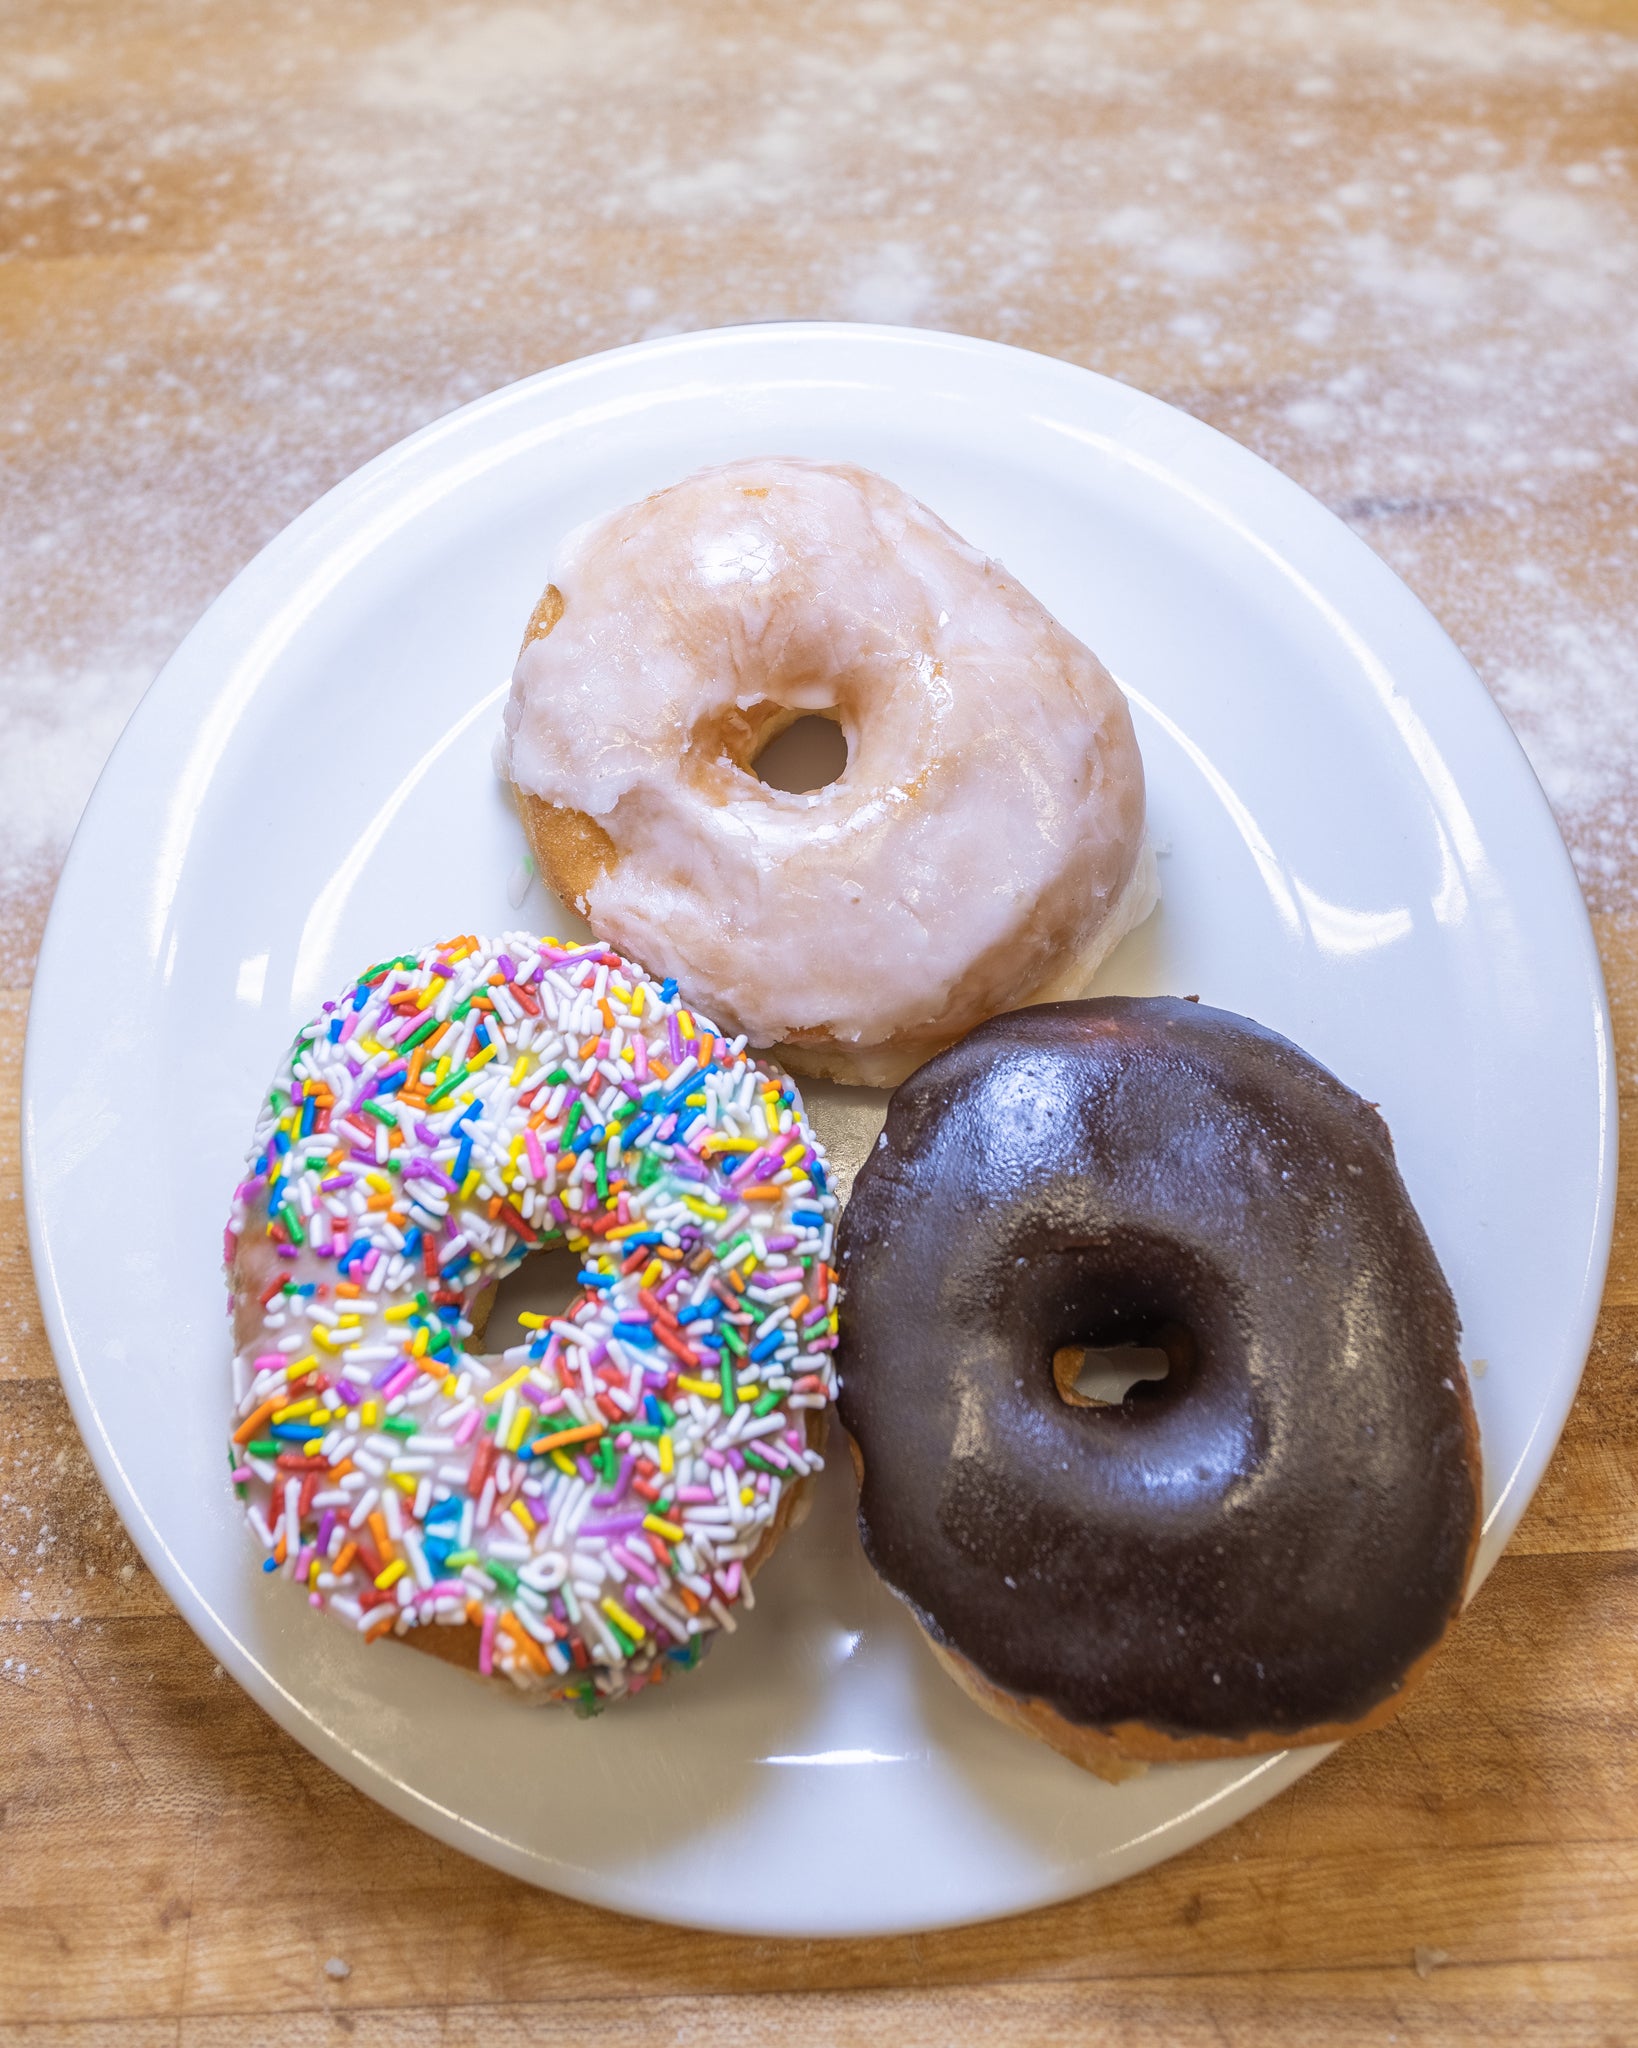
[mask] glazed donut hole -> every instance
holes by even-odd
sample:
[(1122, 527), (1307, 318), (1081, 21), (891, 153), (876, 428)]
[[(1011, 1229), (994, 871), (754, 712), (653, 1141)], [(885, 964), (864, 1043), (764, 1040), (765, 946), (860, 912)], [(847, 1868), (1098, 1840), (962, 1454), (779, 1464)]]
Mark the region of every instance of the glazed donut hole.
[(777, 720), (769, 718), (763, 727), (760, 741), (749, 762), (749, 771), (768, 788), (794, 795), (811, 794), (838, 782), (850, 766), (851, 751), (838, 708), (815, 711), (793, 711), (785, 707), (769, 707), (780, 714)]

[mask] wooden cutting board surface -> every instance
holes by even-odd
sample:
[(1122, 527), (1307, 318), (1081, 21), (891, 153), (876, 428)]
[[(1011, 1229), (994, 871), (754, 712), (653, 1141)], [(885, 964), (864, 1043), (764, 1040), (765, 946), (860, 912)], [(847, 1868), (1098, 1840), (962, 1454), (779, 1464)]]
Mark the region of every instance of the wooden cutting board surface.
[(1238, 1826), (1126, 1886), (1020, 1919), (918, 1938), (821, 1944), (714, 1938), (628, 1921), (527, 1889), (426, 1839), (369, 1804), (274, 1728), (209, 1659), (135, 1556), (78, 1443), (42, 1333), (22, 1221), (15, 1094), (34, 951), (67, 834), (125, 714), (165, 653), (238, 566), (318, 492), (400, 434), (486, 388), (581, 353), (671, 329), (792, 315), (910, 321), (986, 334), (1093, 364), (1190, 409), (1277, 461), (1353, 523), (1443, 618), (1514, 721), (1558, 810), (1594, 911), (1615, 1013), (1624, 1130), (1638, 1074), (1638, 0), (1165, 0), (1139, 6), (743, 0), (331, 0), (323, 8), (186, 0), (12, 0), (0, 10), (0, 1528), (0, 2044), (232, 2044), (967, 2042), (1623, 2044), (1638, 2040), (1638, 1213), (1628, 1192), (1586, 1382), (1546, 1481), (1502, 1561), (1411, 1708)]

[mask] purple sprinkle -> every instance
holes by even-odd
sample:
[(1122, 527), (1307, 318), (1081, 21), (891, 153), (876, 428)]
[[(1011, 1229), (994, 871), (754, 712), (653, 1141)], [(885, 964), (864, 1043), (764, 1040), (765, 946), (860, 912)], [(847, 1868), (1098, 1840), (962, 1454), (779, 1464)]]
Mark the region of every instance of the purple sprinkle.
[(515, 964), (509, 955), (502, 953), (497, 956), (497, 963), (508, 981), (515, 979), (516, 969)]
[(645, 1518), (642, 1513), (629, 1513), (593, 1520), (588, 1520), (580, 1524), (579, 1534), (591, 1536), (622, 1536), (640, 1527)]
[(455, 968), (441, 961), (436, 961), (432, 964), (431, 971), (447, 981), (455, 977)]
[(583, 1454), (577, 1454), (574, 1460), (578, 1473), (582, 1480), (589, 1484), (595, 1481), (598, 1476), (588, 1457)]
[(675, 1066), (681, 1062), (683, 1056), (681, 1035), (675, 1012), (667, 1017), (667, 1033), (671, 1064)]

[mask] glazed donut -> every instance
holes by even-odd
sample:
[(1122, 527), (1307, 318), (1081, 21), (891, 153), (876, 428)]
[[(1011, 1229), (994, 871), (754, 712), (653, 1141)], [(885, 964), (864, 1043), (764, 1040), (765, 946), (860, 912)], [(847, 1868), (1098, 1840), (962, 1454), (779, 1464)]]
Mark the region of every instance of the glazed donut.
[[(794, 1086), (612, 951), (512, 933), (494, 941), (468, 936), (375, 966), (301, 1033), (266, 1098), (225, 1238), (236, 1354), (232, 1474), (269, 1572), (280, 1572), (371, 1641), (389, 1632), (586, 1711), (696, 1663), (710, 1636), (752, 1603), (750, 1576), (770, 1553), (815, 1470), (832, 1381), (834, 1195)], [(581, 1292), (561, 1317), (524, 1316), (529, 1341), (494, 1358), (469, 1350), (501, 1280), (534, 1249), (565, 1245), (581, 1258)]]
[[(1104, 956), (1155, 902), (1154, 864), (1145, 840), (1143, 770), (1125, 700), (1103, 666), (1014, 579), (894, 485), (853, 466), (767, 458), (707, 470), (569, 535), (523, 642), (496, 763), (516, 787), (537, 864), (554, 888), (612, 942), (674, 977), (711, 1013), (800, 1070), (845, 1080), (892, 1082), (988, 1014), (1035, 998), (1083, 993)], [(848, 767), (831, 786), (799, 795), (765, 786), (752, 767), (766, 742), (805, 712), (833, 715), (848, 741)]]
[[(984, 1025), (896, 1090), (878, 1148), (859, 1173), (843, 1221), (839, 1411), (861, 1466), (860, 1528), (873, 1565), (913, 1611), (944, 1662), (982, 1705), (1101, 1775), (1121, 1776), (1143, 1761), (1227, 1756), (1330, 1740), (1378, 1724), (1400, 1704), (1459, 1610), (1479, 1531), (1479, 1451), (1450, 1292), (1404, 1187), (1380, 1116), (1296, 1047), (1249, 1021), (1183, 1000), (1104, 999), (1027, 1009)], [(1170, 1371), (1111, 1405), (1086, 1404), (1074, 1387), (1084, 1348), (1130, 1341), (1165, 1349)]]

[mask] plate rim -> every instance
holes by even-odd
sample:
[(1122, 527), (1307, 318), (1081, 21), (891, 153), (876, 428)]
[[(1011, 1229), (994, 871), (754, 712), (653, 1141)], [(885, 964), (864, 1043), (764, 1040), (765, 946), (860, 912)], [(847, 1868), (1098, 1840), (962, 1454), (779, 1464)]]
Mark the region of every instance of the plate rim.
[[(681, 1926), (778, 1938), (844, 1939), (961, 1925), (1030, 1911), (1134, 1874), (1214, 1834), (1323, 1762), (1334, 1745), (1281, 1752), (1265, 1761), (1254, 1797), (1239, 1785), (1221, 1799), (1228, 1810), (1194, 1832), (1174, 1823), (1153, 1848), (1094, 1880), (1045, 1885), (1031, 1904), (802, 1930), (639, 1902), (619, 1876), (559, 1866), (549, 1876), (506, 1841), (346, 1748), (235, 1636), (198, 1589), (151, 1519), (107, 1431), (71, 1331), (68, 1307), (58, 1280), (39, 1156), (38, 1084), (49, 1010), (58, 999), (58, 955), (69, 948), (97, 811), (163, 698), (179, 687), (199, 696), (186, 671), (212, 639), (225, 633), (247, 655), (240, 615), (254, 610), (269, 579), (290, 594), (310, 587), (330, 530), (342, 526), (362, 539), (374, 530), (370, 501), (431, 448), (550, 390), (569, 391), (635, 359), (661, 366), (694, 356), (727, 355), (746, 346), (899, 347), (915, 354), (1010, 363), (1075, 384), (1085, 379), (1185, 445), (1194, 443), (1260, 486), (1378, 586), (1440, 642), (1465, 679), (1469, 714), (1505, 744), (1527, 780), (1551, 860), (1578, 913), (1561, 937), (1578, 955), (1596, 1048), (1598, 1117), (1593, 1225), (1572, 1316), (1566, 1317), (1563, 1355), (1580, 1361), (1557, 1396), (1551, 1385), (1528, 1454), (1535, 1469), (1526, 1491), (1510, 1485), (1485, 1517), (1486, 1552), (1467, 1589), (1471, 1601), (1539, 1487), (1577, 1394), (1599, 1312), (1612, 1243), (1618, 1152), (1614, 1137), (1614, 1043), (1607, 991), (1591, 917), (1556, 819), (1519, 739), (1465, 656), (1421, 599), (1345, 521), (1296, 481), (1232, 437), (1170, 403), (1080, 364), (1010, 344), (941, 330), (847, 322), (776, 321), (697, 330), (595, 352), (498, 387), (409, 433), (337, 481), (262, 546), (207, 606), (144, 690), (100, 771), (63, 861), (32, 977), (20, 1085), (24, 1211), (35, 1282), (58, 1376), (80, 1435), (123, 1524), (183, 1619), (281, 1727), (367, 1796), (452, 1846), (534, 1884), (613, 1910)], [(330, 566), (331, 582), (345, 574), (345, 562)], [(482, 467), (501, 459), (491, 448)]]

